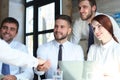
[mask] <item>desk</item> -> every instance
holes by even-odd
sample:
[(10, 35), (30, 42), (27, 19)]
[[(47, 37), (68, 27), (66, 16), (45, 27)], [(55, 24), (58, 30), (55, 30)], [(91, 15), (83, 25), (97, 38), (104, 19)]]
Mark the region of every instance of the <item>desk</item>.
[(44, 80), (54, 80), (52, 79), (41, 79)]

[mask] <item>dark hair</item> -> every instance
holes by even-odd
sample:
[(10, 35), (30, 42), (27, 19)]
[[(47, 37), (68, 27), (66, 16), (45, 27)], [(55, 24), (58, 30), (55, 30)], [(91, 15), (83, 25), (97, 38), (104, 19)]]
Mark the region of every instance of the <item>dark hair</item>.
[(62, 19), (68, 22), (70, 26), (72, 25), (72, 21), (70, 16), (66, 15), (58, 15), (58, 17), (57, 15), (55, 20), (60, 19)]
[[(91, 6), (91, 7), (96, 6), (97, 7), (96, 2), (96, 0), (78, 0), (78, 4), (79, 3), (82, 1), (89, 1), (89, 2)], [(96, 9), (97, 9), (97, 8), (96, 8)]]
[(97, 21), (107, 30), (108, 30), (108, 31), (112, 36), (115, 41), (119, 43), (117, 39), (114, 35), (113, 30), (113, 26), (111, 22), (111, 21), (108, 16), (104, 15), (100, 14), (102, 15), (95, 16), (92, 20), (96, 20)]
[(18, 22), (15, 18), (11, 17), (8, 17), (6, 18), (2, 21), (0, 29), (1, 28), (2, 28), (4, 23), (15, 23), (17, 27), (17, 33), (19, 28), (19, 23)]

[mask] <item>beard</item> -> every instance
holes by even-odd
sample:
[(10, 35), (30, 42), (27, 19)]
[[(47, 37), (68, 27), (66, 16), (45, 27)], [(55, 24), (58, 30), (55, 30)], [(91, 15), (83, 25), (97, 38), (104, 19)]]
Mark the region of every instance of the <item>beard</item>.
[(91, 18), (93, 14), (91, 10), (91, 12), (89, 14), (84, 17), (84, 16), (81, 15), (83, 14), (80, 14), (81, 19), (83, 20), (87, 20)]
[[(67, 33), (65, 34), (63, 34), (59, 32), (55, 32), (54, 34), (55, 40), (59, 41), (62, 40), (66, 39), (68, 35)], [(60, 35), (57, 35), (58, 34)]]
[(6, 41), (7, 42), (9, 43), (14, 39), (11, 37), (12, 36), (6, 33), (2, 34), (0, 36), (1, 39)]

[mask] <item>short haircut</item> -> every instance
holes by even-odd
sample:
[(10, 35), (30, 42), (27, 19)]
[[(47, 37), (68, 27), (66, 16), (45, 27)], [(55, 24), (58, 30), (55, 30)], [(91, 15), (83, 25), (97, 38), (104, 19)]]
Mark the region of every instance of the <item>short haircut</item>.
[(89, 1), (90, 5), (93, 6), (98, 6), (96, 4), (96, 0), (78, 0), (78, 4), (79, 3), (82, 1)]
[(17, 28), (17, 33), (19, 28), (19, 23), (18, 22), (15, 18), (11, 17), (6, 17), (2, 22), (0, 28), (1, 29), (2, 28), (4, 23), (12, 23), (16, 24)]
[(72, 25), (72, 20), (70, 16), (66, 15), (58, 15), (55, 20), (60, 19), (62, 19), (68, 22), (71, 27)]

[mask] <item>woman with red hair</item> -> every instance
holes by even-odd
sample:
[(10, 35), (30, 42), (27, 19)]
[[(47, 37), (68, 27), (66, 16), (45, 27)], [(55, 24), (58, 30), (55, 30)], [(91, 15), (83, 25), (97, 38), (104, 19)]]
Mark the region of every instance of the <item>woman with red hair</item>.
[(114, 35), (113, 32), (113, 26), (108, 16), (104, 15), (100, 14), (102, 15), (99, 15), (95, 17), (92, 19), (92, 23), (91, 23), (93, 31), (95, 36), (99, 41), (100, 42), (99, 44), (95, 44), (90, 47), (88, 54), (88, 59), (86, 60), (91, 61), (96, 61), (99, 66), (99, 70), (100, 68), (102, 72), (103, 77), (104, 75), (105, 80), (106, 78), (110, 80), (110, 79), (113, 80), (118, 80), (118, 76), (120, 79), (120, 74), (119, 76), (120, 72), (120, 45), (117, 39)]

